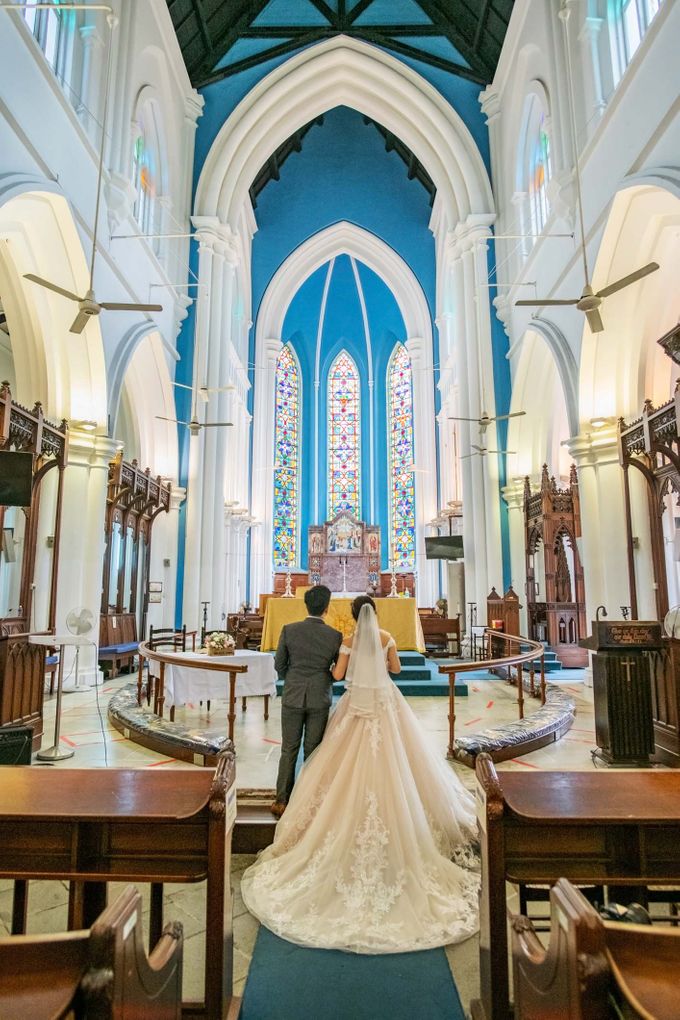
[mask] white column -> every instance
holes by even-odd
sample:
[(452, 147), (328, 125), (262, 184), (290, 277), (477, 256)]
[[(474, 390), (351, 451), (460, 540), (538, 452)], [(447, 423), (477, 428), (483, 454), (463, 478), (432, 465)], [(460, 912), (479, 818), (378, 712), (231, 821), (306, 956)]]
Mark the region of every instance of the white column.
[[(61, 532), (60, 536), (56, 623), (57, 634), (67, 633), (66, 619), (71, 609), (89, 609), (93, 616), (92, 643), (82, 647), (79, 656), (79, 684), (95, 684), (102, 680), (96, 654), (101, 606), (105, 533), (104, 528), (108, 471), (109, 464), (116, 452), (115, 440), (78, 428), (71, 428), (69, 432), (69, 457), (64, 479)], [(65, 687), (73, 686), (76, 677), (71, 673), (74, 656), (73, 649), (67, 649), (65, 659)]]
[[(201, 591), (201, 557), (203, 534), (202, 530), (203, 504), (206, 495), (204, 491), (204, 445), (202, 435), (189, 438), (189, 465), (187, 483), (187, 508), (183, 605), (183, 621), (189, 629), (200, 629), (202, 622), (200, 602), (208, 596)], [(210, 317), (209, 284), (212, 274), (213, 246), (207, 232), (200, 232), (199, 237), (199, 285), (196, 304), (193, 364), (193, 387), (201, 386), (205, 371), (205, 354), (208, 343)]]
[(272, 591), (273, 536), (272, 532), (273, 510), (273, 481), (275, 402), (275, 374), (278, 355), (283, 345), (280, 339), (271, 338), (263, 340), (258, 353), (254, 400), (253, 429), (253, 454), (252, 515), (263, 524), (255, 532), (251, 545), (251, 602), (256, 605), (261, 594)]
[(595, 130), (599, 120), (606, 108), (604, 97), (599, 47), (599, 35), (604, 23), (604, 18), (590, 16), (586, 16), (579, 34), (582, 50), (582, 65), (586, 71), (586, 81), (584, 87), (586, 94), (587, 134), (589, 138)]
[(93, 144), (98, 147), (100, 143), (99, 130), (99, 123), (102, 111), (101, 102), (102, 74), (105, 57), (103, 53), (104, 41), (95, 24), (84, 24), (78, 30), (82, 43), (82, 59), (80, 91), (80, 102), (76, 107), (76, 111)]
[(410, 358), (412, 374), (414, 433), (414, 459), (419, 470), (414, 476), (416, 499), (416, 566), (418, 590), (417, 597), (421, 605), (429, 606), (434, 604), (437, 589), (436, 564), (425, 557), (425, 528), (437, 514), (436, 459), (436, 446), (433, 379), (429, 359), (429, 346), (423, 338), (412, 337), (407, 340), (405, 345)]
[(503, 497), (508, 507), (509, 534), (511, 561), (511, 585), (520, 598), (521, 607), (520, 612), (520, 633), (526, 635), (528, 631), (526, 600), (526, 566), (525, 543), (524, 488), (524, 483), (522, 479), (514, 479), (502, 488)]

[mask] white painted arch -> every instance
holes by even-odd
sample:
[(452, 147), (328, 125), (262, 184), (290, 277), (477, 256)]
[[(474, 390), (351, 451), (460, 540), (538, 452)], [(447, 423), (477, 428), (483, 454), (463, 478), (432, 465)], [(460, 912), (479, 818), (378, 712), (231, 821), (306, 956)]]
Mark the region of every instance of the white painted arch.
[(361, 41), (340, 35), (302, 51), (264, 77), (237, 106), (216, 137), (201, 172), (196, 195), (195, 209), (196, 215), (215, 216), (235, 230), (251, 183), (272, 152), (300, 127), (329, 110), (344, 105), (369, 116), (397, 135), (418, 157), (434, 181), (449, 229), (473, 214), (490, 214), (494, 207), (490, 183), (479, 149), (460, 116), (425, 79), (388, 53)]
[(253, 486), (252, 510), (261, 526), (253, 537), (254, 556), (252, 561), (251, 584), (254, 595), (267, 590), (271, 572), (273, 503), (271, 464), (274, 439), (272, 407), (274, 400), (272, 367), (282, 339), (286, 313), (299, 288), (317, 269), (340, 255), (346, 255), (368, 266), (388, 287), (397, 303), (404, 322), (406, 346), (411, 359), (413, 378), (415, 458), (419, 472), (416, 481), (416, 550), (420, 597), (427, 602), (433, 601), (435, 579), (433, 564), (424, 555), (425, 529), (437, 512), (437, 480), (433, 366), (433, 341), (431, 315), (424, 292), (409, 266), (389, 245), (372, 233), (347, 221), (340, 221), (307, 239), (286, 258), (272, 278), (264, 294), (257, 317), (255, 340), (256, 380), (255, 384), (253, 430), (258, 439), (253, 448), (253, 478), (267, 481)]
[(420, 337), (432, 342), (431, 316), (424, 292), (413, 271), (397, 252), (376, 235), (348, 221), (340, 221), (310, 237), (293, 251), (278, 268), (267, 287), (258, 312), (256, 332), (256, 345), (259, 338), (281, 337), (286, 313), (293, 298), (304, 282), (320, 267), (338, 255), (346, 254), (364, 263), (383, 280), (394, 296), (403, 319), (407, 337)]

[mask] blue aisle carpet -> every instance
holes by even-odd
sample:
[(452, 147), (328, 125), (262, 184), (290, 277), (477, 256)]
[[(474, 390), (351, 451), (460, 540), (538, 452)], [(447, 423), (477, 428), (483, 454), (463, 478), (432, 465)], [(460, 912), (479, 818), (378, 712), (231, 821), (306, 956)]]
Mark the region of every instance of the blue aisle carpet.
[(240, 1020), (384, 1020), (464, 1020), (464, 1014), (443, 948), (419, 952), (373, 956), (299, 947), (277, 937), (264, 927), (260, 927), (246, 983)]

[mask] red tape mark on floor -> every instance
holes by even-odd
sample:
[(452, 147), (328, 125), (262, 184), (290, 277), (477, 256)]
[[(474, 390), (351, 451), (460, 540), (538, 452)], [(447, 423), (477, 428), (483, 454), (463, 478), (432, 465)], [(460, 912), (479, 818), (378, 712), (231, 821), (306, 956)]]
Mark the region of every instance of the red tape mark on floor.
[(77, 747), (78, 745), (67, 737), (61, 735), (60, 740), (72, 747)]
[(486, 706), (487, 709), (491, 708), (494, 704), (494, 701), (492, 700), (488, 702)]
[(510, 759), (514, 763), (519, 764), (525, 767), (541, 770), (540, 767), (534, 764), (523, 761), (519, 759)]
[(270, 744), (280, 745), (282, 741), (268, 738), (262, 738), (263, 742), (272, 743)]
[(177, 760), (176, 759), (171, 758), (152, 763), (146, 766), (149, 767), (155, 767), (166, 764), (173, 763)]
[(464, 723), (465, 727), (481, 721), (482, 716), (478, 718), (474, 719), (468, 721), (468, 722)]

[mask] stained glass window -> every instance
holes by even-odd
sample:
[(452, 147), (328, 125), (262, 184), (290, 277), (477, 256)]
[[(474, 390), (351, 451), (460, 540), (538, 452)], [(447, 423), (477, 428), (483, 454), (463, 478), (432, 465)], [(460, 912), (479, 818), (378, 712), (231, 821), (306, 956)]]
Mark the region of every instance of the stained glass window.
[(356, 365), (348, 353), (342, 350), (331, 366), (328, 378), (328, 449), (329, 471), (328, 515), (330, 519), (343, 510), (347, 510), (360, 518), (360, 405), (359, 376)]
[(414, 456), (413, 407), (411, 367), (409, 355), (403, 344), (398, 344), (390, 360), (387, 377), (388, 449), (390, 496), (390, 555), (395, 567), (411, 568), (415, 567), (415, 490), (413, 466)]
[[(137, 115), (133, 148), (132, 182), (137, 194), (134, 210), (136, 220), (143, 233), (150, 235), (158, 233), (158, 208), (157, 197), (159, 193), (159, 137), (153, 103), (148, 101), (141, 105)], [(153, 246), (154, 250), (159, 251), (158, 239), (154, 237)]]
[(288, 344), (281, 349), (277, 360), (275, 383), (275, 440), (274, 463), (273, 551), (274, 568), (291, 568), (299, 563), (299, 491), (301, 415), (301, 382), (299, 366), (294, 352)]
[(541, 232), (548, 217), (549, 209), (547, 195), (547, 185), (551, 172), (549, 137), (545, 128), (545, 114), (539, 107), (538, 102), (535, 98), (528, 126), (529, 144), (528, 186), (530, 201), (531, 233), (536, 234)]

